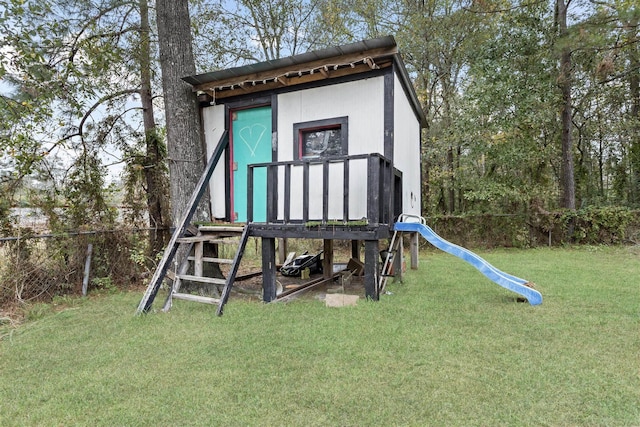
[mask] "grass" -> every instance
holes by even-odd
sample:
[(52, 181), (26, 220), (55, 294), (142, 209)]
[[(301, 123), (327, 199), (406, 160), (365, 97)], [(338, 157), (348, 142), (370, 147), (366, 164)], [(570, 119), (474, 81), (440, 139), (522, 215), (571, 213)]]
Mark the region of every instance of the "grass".
[(82, 300), (61, 311), (49, 310), (16, 329), (4, 329), (0, 349), (0, 426), (44, 425), (147, 426), (223, 425), (360, 426), (380, 425), (437, 426), (631, 426), (640, 424), (639, 249), (626, 247), (589, 247), (560, 249), (506, 250), (479, 253), (488, 261), (510, 273), (534, 281), (545, 298), (541, 307), (515, 302), (515, 295), (493, 284), (465, 263), (444, 253), (423, 252), (419, 271), (409, 271), (403, 284), (392, 284), (379, 303), (359, 301), (359, 306), (331, 309), (312, 299), (270, 305), (231, 299), (222, 318), (216, 318), (212, 306), (177, 301), (170, 314), (152, 313), (142, 317), (132, 317), (142, 293), (118, 293)]

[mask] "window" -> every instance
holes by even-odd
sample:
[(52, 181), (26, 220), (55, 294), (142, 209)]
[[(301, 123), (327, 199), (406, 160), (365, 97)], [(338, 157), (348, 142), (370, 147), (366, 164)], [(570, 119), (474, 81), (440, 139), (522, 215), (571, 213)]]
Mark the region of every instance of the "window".
[(298, 123), (294, 124), (295, 152), (297, 159), (323, 158), (346, 155), (348, 154), (348, 147), (347, 143), (348, 131), (347, 125), (348, 121), (348, 117), (338, 117), (340, 118), (329, 119), (310, 122)]

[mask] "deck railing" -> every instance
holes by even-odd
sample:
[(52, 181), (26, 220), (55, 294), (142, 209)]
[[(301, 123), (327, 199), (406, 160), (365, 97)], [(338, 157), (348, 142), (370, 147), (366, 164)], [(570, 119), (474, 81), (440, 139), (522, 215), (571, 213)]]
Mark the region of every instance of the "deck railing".
[[(261, 222), (266, 219), (266, 223), (302, 223), (317, 222), (321, 225), (359, 221), (368, 225), (381, 224), (392, 224), (394, 217), (401, 213), (402, 205), (402, 173), (394, 167), (390, 160), (378, 153), (324, 158), (314, 158), (291, 161), (251, 164), (248, 168), (247, 218), (249, 222)], [(267, 212), (256, 212), (258, 205)], [(260, 199), (266, 197), (266, 204)]]

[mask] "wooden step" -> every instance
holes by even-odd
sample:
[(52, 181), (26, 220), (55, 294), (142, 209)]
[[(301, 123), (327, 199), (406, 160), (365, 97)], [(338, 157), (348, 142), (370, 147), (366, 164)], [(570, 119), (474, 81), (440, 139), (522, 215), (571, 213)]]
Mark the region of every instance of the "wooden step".
[(223, 279), (215, 278), (198, 276), (192, 275), (179, 275), (178, 277), (182, 280), (205, 283), (209, 283), (221, 285), (225, 285), (227, 280)]
[[(223, 264), (232, 264), (234, 260), (230, 259), (219, 258), (207, 257), (202, 257), (202, 261), (205, 262)], [(189, 256), (188, 259), (190, 261), (195, 261), (195, 257), (193, 256)]]
[(218, 233), (229, 233), (240, 234), (244, 231), (244, 226), (203, 226), (198, 227), (201, 232)]
[(171, 298), (177, 299), (195, 302), (199, 302), (204, 303), (215, 305), (220, 303), (220, 299), (215, 298), (196, 295), (180, 293), (173, 293)]
[(237, 239), (232, 240), (230, 239), (220, 238), (216, 236), (206, 235), (200, 235), (202, 236), (181, 237), (176, 240), (177, 243), (195, 243), (206, 242), (214, 244), (238, 244)]

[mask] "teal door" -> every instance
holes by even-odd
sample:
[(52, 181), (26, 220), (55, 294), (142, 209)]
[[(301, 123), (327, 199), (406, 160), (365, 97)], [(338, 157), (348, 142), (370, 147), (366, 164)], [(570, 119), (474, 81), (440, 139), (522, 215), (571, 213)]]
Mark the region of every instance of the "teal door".
[[(233, 199), (232, 208), (236, 222), (247, 222), (247, 194), (248, 186), (247, 177), (248, 171), (247, 164), (272, 162), (272, 118), (270, 106), (242, 110), (238, 110), (232, 113), (232, 160), (233, 170), (232, 189)], [(266, 222), (266, 168), (254, 169), (253, 196), (253, 222)]]

